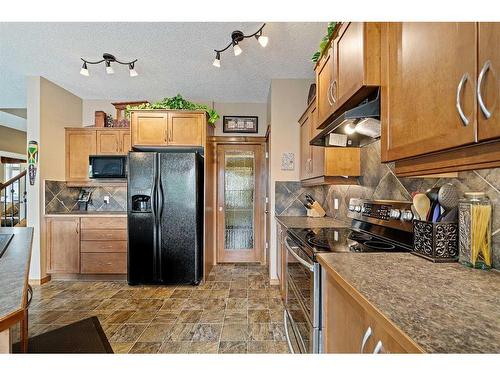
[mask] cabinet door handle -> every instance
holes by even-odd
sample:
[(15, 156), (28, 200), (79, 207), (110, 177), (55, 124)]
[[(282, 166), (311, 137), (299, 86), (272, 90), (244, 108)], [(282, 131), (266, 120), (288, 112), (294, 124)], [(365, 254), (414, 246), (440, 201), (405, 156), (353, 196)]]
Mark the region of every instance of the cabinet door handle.
[(333, 82), (330, 82), (330, 83), (327, 90), (327, 97), (328, 103), (331, 105), (329, 106), (333, 106), (333, 102), (331, 100), (331, 87)]
[(169, 139), (168, 138), (168, 129), (165, 129), (165, 138), (164, 139), (166, 143), (167, 143)]
[(462, 108), (461, 103), (461, 95), (463, 88), (464, 84), (465, 84), (469, 77), (468, 73), (464, 73), (457, 87), (456, 96), (456, 108), (464, 126), (467, 126), (469, 123), (469, 121), (465, 115)]
[(331, 91), (332, 105), (336, 103), (335, 93), (337, 89), (337, 82), (335, 79), (332, 83), (331, 87)]
[(487, 60), (483, 66), (478, 77), (477, 88), (476, 87), (477, 93), (477, 99), (480, 107), (483, 114), (486, 118), (487, 119), (491, 118), (491, 113), (487, 108), (482, 97), (481, 90), (484, 77), (488, 70), (491, 69), (491, 61)]
[(370, 326), (369, 326), (365, 332), (363, 337), (362, 340), (360, 348), (360, 353), (364, 353), (364, 349), (367, 342), (369, 338), (370, 338), (372, 334), (372, 330)]
[(79, 227), (81, 225), (78, 223), (77, 222), (76, 228), (76, 232), (78, 235), (79, 231)]
[(373, 354), (378, 354), (382, 352), (383, 350), (383, 345), (381, 341), (379, 340), (377, 343), (373, 352)]

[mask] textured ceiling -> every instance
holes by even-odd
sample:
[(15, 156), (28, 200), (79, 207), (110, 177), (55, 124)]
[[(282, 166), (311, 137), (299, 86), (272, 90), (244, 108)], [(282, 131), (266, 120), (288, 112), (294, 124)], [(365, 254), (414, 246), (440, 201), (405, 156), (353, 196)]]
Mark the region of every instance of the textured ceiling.
[[(26, 75), (41, 75), (84, 99), (108, 99), (113, 100), (156, 99), (181, 93), (186, 98), (224, 102), (266, 102), (271, 79), (288, 78), (313, 78), (312, 65), (309, 60), (326, 30), (326, 23), (271, 23), (266, 25), (264, 32), (270, 39), (267, 48), (262, 48), (253, 37), (240, 43), (244, 53), (235, 58), (231, 48), (221, 55), (221, 69), (213, 68), (214, 48), (224, 48), (230, 40), (230, 33), (237, 28), (247, 34), (253, 33), (260, 27), (261, 23), (0, 23), (0, 107), (26, 107)], [(99, 60), (104, 52), (112, 53), (120, 60), (139, 59), (135, 67), (140, 76), (130, 79), (126, 66), (115, 66), (115, 75), (105, 75), (104, 65), (89, 66), (90, 77), (80, 76), (81, 57), (91, 60)]]

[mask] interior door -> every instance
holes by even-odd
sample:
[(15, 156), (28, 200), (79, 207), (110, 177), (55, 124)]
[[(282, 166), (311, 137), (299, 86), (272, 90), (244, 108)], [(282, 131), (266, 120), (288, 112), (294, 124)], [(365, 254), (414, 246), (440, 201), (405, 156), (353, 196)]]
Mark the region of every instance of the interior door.
[(500, 23), (495, 22), (489, 23), (479, 23), (479, 34), (478, 67), (479, 73), (478, 82), (480, 83), (478, 99), (479, 104), (478, 115), (478, 136), (479, 140), (485, 140), (500, 137), (500, 48)]
[(476, 23), (438, 23), (404, 22), (402, 23), (388, 23), (384, 34), (382, 58), (388, 60), (381, 65), (386, 67), (383, 71), (382, 123), (384, 128), (382, 154), (383, 161), (397, 160), (443, 150), (475, 142), (476, 112), (475, 98), (476, 56)]
[(264, 190), (264, 145), (219, 145), (217, 153), (218, 185), (217, 197), (218, 202), (217, 223), (217, 246), (218, 262), (259, 262), (263, 260), (264, 247), (263, 234), (265, 221), (263, 219), (265, 203)]

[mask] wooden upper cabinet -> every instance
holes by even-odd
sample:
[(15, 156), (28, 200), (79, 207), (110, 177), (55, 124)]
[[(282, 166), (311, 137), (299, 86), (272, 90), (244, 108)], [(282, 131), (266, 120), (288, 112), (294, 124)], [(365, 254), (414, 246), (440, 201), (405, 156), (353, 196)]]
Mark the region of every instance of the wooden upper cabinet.
[(121, 149), (121, 153), (126, 154), (131, 150), (131, 134), (130, 130), (119, 130)]
[[(500, 23), (479, 23), (478, 38), (478, 67), (479, 73), (478, 82), (480, 82), (478, 101), (479, 106), (478, 110), (478, 139), (481, 141), (500, 137), (500, 36)], [(481, 101), (483, 105), (480, 105)]]
[(300, 127), (300, 179), (303, 180), (311, 177), (312, 170), (312, 158), (311, 147), (309, 144), (311, 137), (311, 125), (310, 112), (309, 107), (299, 121)]
[(349, 22), (343, 24), (340, 28), (338, 35), (333, 42), (333, 49), (335, 56), (333, 64), (334, 72), (331, 93), (332, 101), (334, 101), (334, 111), (336, 111), (352, 100), (350, 107), (358, 104), (360, 99), (362, 99), (371, 91), (377, 88), (380, 84), (380, 23), (366, 22)]
[(168, 112), (164, 111), (160, 112), (154, 111), (131, 111), (131, 124), (132, 146), (166, 146), (168, 143)]
[(206, 126), (204, 119), (205, 119), (205, 115), (201, 113), (180, 112), (169, 112), (168, 125), (168, 144), (174, 146), (203, 146), (203, 127)]
[(207, 133), (206, 129), (207, 125), (205, 113), (200, 112), (180, 111), (154, 111), (131, 111), (131, 120), (132, 146), (204, 146)]
[(381, 108), (382, 134), (382, 162), (391, 161), (443, 150), (475, 142), (476, 114), (475, 94), (477, 73), (476, 62), (477, 25), (473, 23), (413, 23), (385, 23), (382, 41), (382, 104)]
[(333, 50), (330, 46), (327, 53), (321, 59), (316, 67), (316, 103), (318, 124), (322, 124), (332, 115), (334, 108), (334, 103), (332, 100), (331, 93), (333, 81), (333, 63), (334, 59)]
[(47, 267), (49, 273), (80, 273), (80, 218), (76, 217), (52, 217), (46, 219), (46, 241), (48, 261)]
[(304, 185), (341, 184), (352, 184), (356, 183), (355, 177), (360, 175), (360, 148), (327, 147), (315, 146), (310, 146), (310, 140), (322, 130), (317, 129), (317, 112), (316, 101), (313, 101), (308, 107), (299, 120), (300, 130), (300, 179)]
[(96, 133), (95, 129), (83, 129), (67, 128), (65, 135), (65, 148), (66, 160), (65, 173), (67, 181), (87, 181), (88, 179), (89, 155), (95, 155), (97, 151), (96, 138)]
[(121, 136), (121, 132), (118, 130), (96, 130), (97, 138), (97, 154), (104, 155), (111, 155), (120, 153)]

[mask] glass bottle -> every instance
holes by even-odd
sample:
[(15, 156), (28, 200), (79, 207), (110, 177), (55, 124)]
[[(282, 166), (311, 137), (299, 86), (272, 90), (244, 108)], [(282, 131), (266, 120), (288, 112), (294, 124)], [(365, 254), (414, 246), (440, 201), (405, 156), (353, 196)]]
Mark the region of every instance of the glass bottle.
[(464, 194), (464, 198), (459, 201), (459, 262), (469, 267), (481, 269), (490, 269), (492, 261), (491, 225), (492, 219), (492, 206), (490, 201), (484, 192), (469, 192)]

